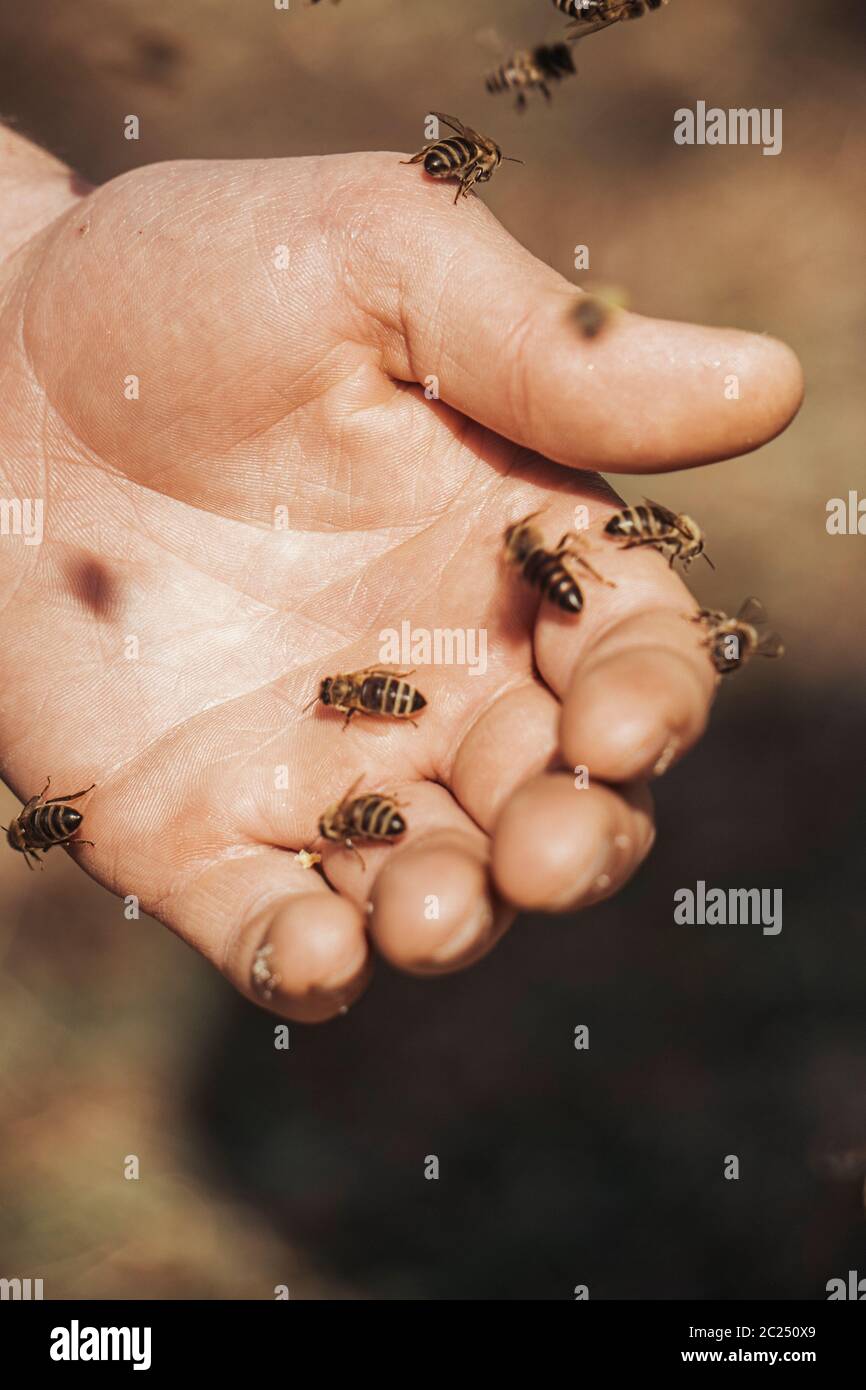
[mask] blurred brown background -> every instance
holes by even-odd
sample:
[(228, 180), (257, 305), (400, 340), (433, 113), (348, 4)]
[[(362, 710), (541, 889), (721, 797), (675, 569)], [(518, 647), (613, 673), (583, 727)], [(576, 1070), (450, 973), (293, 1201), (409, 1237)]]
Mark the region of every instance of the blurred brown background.
[[(826, 535), (826, 500), (866, 486), (863, 293), (864, 9), (859, 0), (674, 0), (665, 11), (590, 39), (577, 50), (581, 75), (520, 116), (481, 80), (515, 46), (559, 37), (562, 23), (548, 0), (440, 0), (434, 5), (362, 0), (306, 7), (210, 0), (0, 1), (0, 112), (94, 181), (147, 161), (181, 157), (232, 158), (419, 146), (426, 105), (458, 113), (527, 162), (503, 168), (484, 196), (514, 234), (541, 257), (584, 285), (624, 285), (638, 311), (763, 330), (789, 340), (804, 361), (810, 395), (793, 429), (758, 455), (653, 482), (652, 492), (703, 519), (718, 570), (692, 575), (703, 600), (730, 609), (749, 591), (761, 595), (789, 647), (783, 665), (756, 664), (723, 688), (708, 741), (659, 787), (660, 838), (651, 862), (621, 898), (574, 921), (523, 921), (489, 960), (465, 975), (427, 984), (381, 971), (366, 998), (335, 1026), (291, 1029), (291, 1051), (274, 1052), (272, 1020), (245, 1003), (156, 923), (125, 921), (121, 907), (58, 855), (38, 877), (9, 852), (0, 854), (0, 1276), (43, 1277), (47, 1297), (269, 1298), (280, 1283), (295, 1297), (568, 1298), (580, 1282), (596, 1297), (823, 1297), (827, 1279), (866, 1265), (862, 1179), (866, 1164), (866, 940), (863, 927), (864, 538)], [(672, 923), (672, 892), (703, 877), (711, 885), (784, 888), (784, 932), (774, 939), (751, 927), (679, 928)], [(673, 111), (703, 98), (709, 105), (784, 108), (784, 153), (768, 159), (755, 147), (683, 148), (673, 145)], [(575, 244), (591, 246), (592, 274), (577, 277), (572, 268)], [(440, 1155), (441, 1182), (422, 1180), (424, 1154)], [(723, 1157), (740, 1155), (741, 1181), (722, 1181)], [(123, 116), (140, 115), (141, 141), (122, 139)], [(572, 1049), (576, 1024), (590, 1024), (591, 1052)], [(127, 1154), (141, 1158), (141, 1181), (122, 1179)], [(625, 478), (621, 490), (634, 501), (643, 488)], [(18, 805), (2, 792), (4, 821)]]

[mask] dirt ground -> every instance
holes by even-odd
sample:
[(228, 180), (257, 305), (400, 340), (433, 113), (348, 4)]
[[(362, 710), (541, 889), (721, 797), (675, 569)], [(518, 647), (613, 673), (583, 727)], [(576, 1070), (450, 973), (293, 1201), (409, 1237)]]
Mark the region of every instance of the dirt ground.
[[(434, 5), (365, 0), (310, 6), (211, 0), (0, 1), (1, 115), (96, 182), (147, 161), (418, 148), (427, 107), (459, 113), (527, 163), (505, 166), (482, 196), (531, 251), (584, 285), (623, 285), (638, 312), (762, 330), (790, 341), (805, 364), (809, 397), (792, 429), (755, 455), (653, 482), (653, 490), (704, 521), (718, 571), (699, 575), (700, 597), (722, 608), (759, 593), (787, 642), (785, 663), (750, 668), (723, 690), (706, 743), (659, 787), (660, 840), (649, 864), (619, 899), (572, 920), (524, 920), (481, 967), (441, 982), (410, 981), (383, 968), (366, 998), (335, 1026), (291, 1029), (292, 1049), (275, 1053), (272, 1025), (154, 922), (125, 922), (114, 901), (61, 858), (37, 877), (13, 854), (0, 854), (0, 1274), (44, 1278), (47, 1297), (268, 1298), (283, 1283), (295, 1298), (567, 1298), (580, 1282), (597, 1298), (822, 1298), (827, 1279), (866, 1265), (866, 934), (863, 929), (865, 537), (826, 534), (827, 499), (866, 490), (863, 267), (866, 11), (859, 1), (685, 0), (580, 45), (580, 76), (522, 115), (484, 90), (483, 75), (513, 47), (558, 37), (562, 23), (548, 0), (441, 0)], [(785, 927), (776, 939), (744, 927), (690, 932), (670, 921), (673, 889), (701, 878), (711, 884), (783, 887)], [(783, 109), (784, 151), (774, 159), (751, 147), (681, 148), (672, 141), (673, 111), (697, 103)], [(444, 1180), (423, 1182), (418, 1154), (439, 1153)], [(575, 245), (592, 247), (591, 274), (573, 271)], [(741, 1181), (723, 1181), (725, 1154), (740, 1155)], [(574, 1026), (591, 1026), (590, 1052), (573, 1050)], [(140, 1156), (141, 1181), (123, 1181), (124, 1156)], [(123, 139), (123, 118), (139, 115), (141, 140)], [(630, 500), (644, 489), (627, 477), (617, 484)], [(3, 821), (18, 804), (3, 790)]]

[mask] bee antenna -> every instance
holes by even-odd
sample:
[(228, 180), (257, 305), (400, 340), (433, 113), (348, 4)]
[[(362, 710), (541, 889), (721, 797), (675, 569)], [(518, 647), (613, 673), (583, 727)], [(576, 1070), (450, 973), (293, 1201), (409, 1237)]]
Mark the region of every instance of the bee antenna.
[(715, 571), (715, 566), (706, 553), (707, 552), (702, 552), (703, 556), (712, 569)]

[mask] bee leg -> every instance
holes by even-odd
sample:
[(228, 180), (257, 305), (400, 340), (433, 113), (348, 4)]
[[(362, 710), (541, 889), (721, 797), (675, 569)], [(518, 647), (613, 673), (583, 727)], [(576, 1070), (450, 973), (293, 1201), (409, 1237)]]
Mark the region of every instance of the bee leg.
[(662, 544), (658, 538), (654, 537), (638, 537), (632, 536), (623, 539), (621, 548), (626, 549), (650, 545), (658, 549)]
[(617, 587), (615, 582), (606, 579), (598, 573), (582, 553), (585, 547), (585, 541), (574, 532), (566, 532), (557, 546), (557, 553), (567, 554), (603, 584), (609, 587)]
[(424, 158), (428, 150), (429, 146), (425, 146), (424, 148), (409, 159), (398, 161), (402, 164), (406, 165), (418, 163)]
[(50, 776), (41, 792), (37, 795), (29, 799), (24, 805), (20, 814), (23, 815), (30, 810), (42, 803), (45, 792), (50, 788)]
[(455, 205), (461, 195), (467, 197), (479, 178), (479, 171), (474, 168), (466, 172), (466, 173), (459, 183), (455, 200)]
[(542, 93), (548, 102), (551, 100), (551, 95), (549, 89), (545, 83), (539, 84), (539, 89)]
[(344, 842), (345, 847), (351, 851), (356, 856), (360, 863), (363, 871), (365, 868), (365, 861), (356, 847), (350, 839), (346, 839)]
[(346, 710), (346, 716), (342, 728), (342, 732), (345, 732), (354, 714), (359, 712), (353, 709)]
[(96, 784), (91, 784), (91, 786), (74, 794), (65, 795), (49, 799), (49, 800), (43, 804), (67, 803), (78, 799), (94, 789)]

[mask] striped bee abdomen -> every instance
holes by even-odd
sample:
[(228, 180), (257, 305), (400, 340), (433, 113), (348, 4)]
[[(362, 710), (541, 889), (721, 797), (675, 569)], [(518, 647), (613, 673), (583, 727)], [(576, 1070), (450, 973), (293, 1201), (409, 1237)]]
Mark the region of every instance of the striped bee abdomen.
[(639, 504), (633, 507), (627, 508), (610, 518), (604, 529), (607, 534), (626, 537), (641, 536), (659, 536), (669, 531), (669, 526), (646, 504)]
[(27, 839), (34, 846), (49, 846), (60, 843), (71, 837), (79, 827), (83, 819), (82, 814), (70, 806), (55, 803), (43, 805), (34, 809), (28, 817), (26, 828)]
[(576, 580), (558, 555), (538, 546), (530, 552), (522, 566), (524, 578), (531, 584), (538, 588), (547, 599), (561, 608), (572, 613), (581, 611), (583, 607), (583, 595)]
[(477, 158), (478, 151), (475, 143), (462, 136), (454, 136), (438, 142), (428, 150), (423, 161), (426, 172), (433, 177), (447, 177), (458, 171)]
[(425, 707), (426, 701), (423, 696), (406, 681), (392, 674), (375, 674), (365, 678), (361, 686), (360, 701), (365, 711), (387, 715), (396, 718), (407, 718)]
[(395, 838), (403, 834), (406, 828), (405, 822), (393, 802), (375, 794), (358, 797), (346, 810), (346, 825), (351, 835), (372, 840), (382, 840)]

